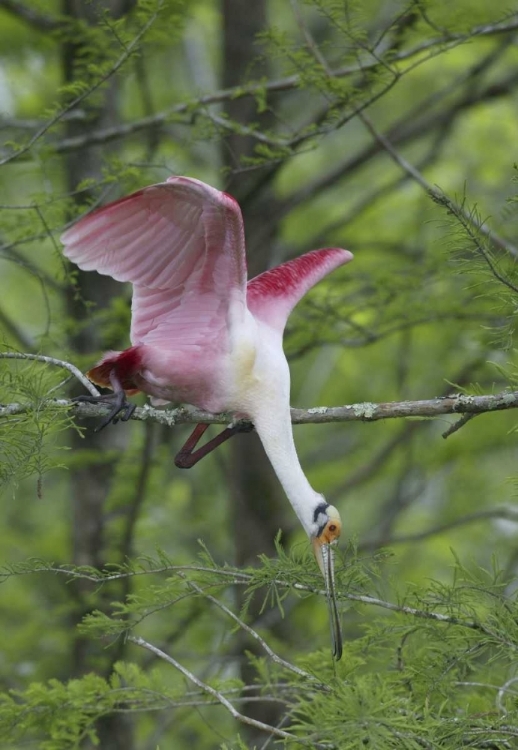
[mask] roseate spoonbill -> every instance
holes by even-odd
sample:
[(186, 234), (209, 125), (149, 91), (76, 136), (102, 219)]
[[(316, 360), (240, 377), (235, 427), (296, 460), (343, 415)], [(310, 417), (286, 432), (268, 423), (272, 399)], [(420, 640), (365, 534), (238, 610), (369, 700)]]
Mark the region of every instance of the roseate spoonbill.
[[(247, 283), (244, 231), (240, 207), (232, 197), (197, 180), (185, 177), (173, 177), (162, 183), (151, 185), (89, 214), (65, 232), (61, 238), (66, 256), (84, 270), (93, 270), (133, 285), (131, 332), (131, 347), (122, 352), (108, 352), (88, 374), (93, 383), (113, 389), (113, 394), (95, 399), (85, 395), (82, 400), (111, 401), (114, 407), (99, 429), (117, 417), (128, 420), (134, 408), (125, 397), (140, 391), (150, 395), (154, 403), (187, 403), (211, 412), (228, 412), (251, 421), (297, 516), (313, 544), (314, 552), (325, 581), (335, 659), (342, 654), (341, 634), (334, 592), (333, 546), (342, 531), (339, 512), (311, 487), (300, 465), (293, 439), (290, 412), (290, 373), (282, 346), (283, 332), (289, 313), (305, 292), (335, 268), (351, 260), (351, 252), (335, 248), (317, 249), (257, 276)], [(197, 451), (193, 450), (208, 425), (200, 424), (175, 459), (178, 466), (188, 467), (240, 429), (239, 425), (230, 427)]]

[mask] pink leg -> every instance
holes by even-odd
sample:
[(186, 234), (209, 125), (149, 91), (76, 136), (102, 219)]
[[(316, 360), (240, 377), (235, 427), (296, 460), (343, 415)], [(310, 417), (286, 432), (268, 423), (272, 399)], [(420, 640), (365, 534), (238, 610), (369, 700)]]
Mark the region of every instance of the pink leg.
[(238, 424), (231, 428), (227, 428), (210, 440), (204, 445), (196, 450), (193, 450), (209, 426), (207, 423), (200, 423), (195, 428), (184, 445), (175, 457), (174, 461), (175, 465), (179, 468), (187, 469), (193, 466), (206, 455), (238, 432), (247, 432), (253, 430), (253, 425), (245, 424)]

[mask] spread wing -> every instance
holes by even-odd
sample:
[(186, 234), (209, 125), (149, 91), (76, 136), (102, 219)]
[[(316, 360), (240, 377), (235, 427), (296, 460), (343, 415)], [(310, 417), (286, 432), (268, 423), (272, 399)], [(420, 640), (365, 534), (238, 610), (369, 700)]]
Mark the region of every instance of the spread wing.
[(353, 256), (349, 251), (336, 248), (326, 248), (318, 250), (311, 251), (297, 258), (286, 262), (255, 277), (248, 282), (247, 293), (247, 303), (250, 310), (255, 316), (275, 329), (282, 333), (286, 324), (288, 317), (294, 307), (307, 291), (325, 276), (339, 266), (352, 260)]
[(132, 345), (150, 344), (177, 351), (193, 351), (209, 345), (225, 346), (231, 304), (246, 305), (246, 266), (243, 222), (238, 204), (233, 198), (195, 179), (177, 176), (159, 184), (149, 186), (86, 216), (62, 235), (65, 255), (83, 270), (94, 270), (118, 280), (133, 283), (131, 338)]

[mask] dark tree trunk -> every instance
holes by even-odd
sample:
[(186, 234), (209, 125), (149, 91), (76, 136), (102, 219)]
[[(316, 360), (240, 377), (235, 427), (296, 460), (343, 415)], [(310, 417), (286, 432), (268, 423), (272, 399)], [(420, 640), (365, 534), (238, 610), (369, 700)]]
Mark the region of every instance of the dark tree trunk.
[[(99, 453), (99, 461), (86, 459), (70, 470), (70, 493), (72, 508), (72, 557), (74, 564), (101, 567), (111, 558), (105, 534), (105, 504), (110, 491), (116, 462), (105, 460), (107, 451), (122, 451), (125, 446), (125, 431), (110, 427), (97, 435), (89, 426), (81, 438), (75, 430), (71, 434), (71, 449), (77, 454)], [(113, 297), (121, 293), (120, 285), (109, 277), (78, 271), (76, 287), (70, 290), (67, 300), (67, 311), (69, 319), (77, 323), (70, 328), (69, 345), (78, 355), (96, 355), (102, 344), (99, 327), (88, 322), (90, 315), (85, 303), (94, 304), (96, 310), (106, 307)], [(116, 123), (118, 119), (117, 80), (113, 78), (96, 100), (96, 106), (83, 102), (81, 108), (87, 117), (80, 120), (68, 119), (65, 125), (67, 138), (83, 134), (85, 128), (105, 127)], [(68, 191), (75, 191), (80, 183), (87, 178), (100, 179), (103, 155), (101, 147), (90, 147), (67, 154), (65, 168)], [(94, 669), (110, 673), (115, 656), (112, 650), (106, 650), (90, 640), (77, 635), (73, 650), (73, 674), (78, 676)], [(134, 746), (131, 722), (128, 715), (118, 714), (101, 719), (97, 727), (102, 750), (131, 750)], [(63, 80), (70, 82), (81, 76), (77, 66), (81, 59), (84, 41), (79, 34), (73, 41), (64, 43), (62, 49)], [(99, 16), (98, 5), (87, 0), (64, 0), (64, 13), (73, 19), (80, 19), (94, 26)], [(74, 618), (74, 626), (89, 610), (92, 587), (85, 581), (76, 584), (73, 592), (77, 603)], [(114, 18), (129, 10), (131, 3), (112, 0), (103, 7), (109, 7)], [(79, 199), (84, 201), (84, 192)], [(119, 649), (117, 659), (122, 655)]]
[[(273, 539), (282, 522), (284, 503), (280, 487), (258, 438), (253, 434), (239, 435), (232, 440), (232, 482), (235, 510), (234, 515), (237, 565), (252, 564), (260, 553), (274, 554)], [(258, 77), (262, 72), (257, 66), (259, 51), (255, 43), (256, 35), (265, 28), (266, 14), (266, 1), (262, 0), (247, 5), (237, 0), (224, 0), (224, 48), (223, 87), (229, 87), (243, 83), (252, 67)], [(239, 173), (240, 157), (252, 154), (254, 141), (246, 137), (231, 134), (225, 142), (223, 156), (227, 166), (235, 169), (226, 188), (239, 200), (240, 196), (253, 190), (257, 175), (253, 172)], [(227, 113), (234, 120), (244, 123), (257, 122), (257, 114), (254, 100), (249, 98), (228, 101)], [(249, 273), (254, 276), (268, 268), (269, 253), (265, 251), (248, 258)], [(244, 219), (247, 238), (253, 235), (257, 220), (244, 211)], [(271, 195), (261, 195), (262, 201), (271, 200)]]
[[(275, 555), (274, 539), (286, 516), (287, 501), (256, 433), (236, 436), (232, 440), (229, 484), (231, 489), (233, 536), (236, 541), (236, 565), (254, 565), (260, 554)], [(256, 35), (265, 28), (267, 3), (263, 0), (246, 4), (239, 0), (224, 0), (224, 46), (222, 84), (226, 88), (244, 83), (249, 77), (258, 78), (267, 73), (265, 63), (259, 64), (260, 50), (256, 43)], [(240, 171), (242, 156), (252, 155), (255, 141), (250, 138), (232, 134), (223, 143), (223, 158), (227, 167), (233, 170), (225, 188), (239, 200), (246, 195), (248, 199), (243, 212), (248, 249), (253, 245), (253, 254), (248, 254), (249, 275), (254, 276), (268, 268), (270, 260), (270, 249), (266, 247), (258, 248), (253, 243), (253, 235), (268, 215), (273, 198), (270, 188), (263, 185), (264, 171)], [(262, 127), (267, 126), (268, 115), (258, 115), (255, 102), (251, 97), (228, 101), (227, 113), (232, 120), (247, 124), (260, 122)], [(265, 704), (253, 703), (246, 708), (248, 714), (266, 723), (276, 724), (279, 717), (278, 710)], [(260, 592), (248, 610), (251, 617), (259, 616), (262, 599)], [(245, 666), (242, 677), (246, 684), (252, 682), (256, 676), (253, 669)], [(264, 736), (250, 731), (248, 737), (250, 742), (264, 740)], [(246, 642), (246, 649), (255, 650), (255, 642)]]

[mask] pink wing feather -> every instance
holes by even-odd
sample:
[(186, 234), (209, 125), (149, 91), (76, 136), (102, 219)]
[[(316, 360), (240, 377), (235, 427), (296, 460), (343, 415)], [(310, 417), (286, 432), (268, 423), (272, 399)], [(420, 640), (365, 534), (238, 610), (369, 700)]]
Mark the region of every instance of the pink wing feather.
[(133, 283), (131, 338), (132, 345), (145, 344), (159, 345), (169, 350), (193, 352), (209, 344), (221, 344), (227, 330), (227, 312), (233, 301), (245, 305), (246, 265), (242, 216), (237, 202), (229, 196), (195, 179), (179, 177), (145, 188), (88, 215), (64, 233), (62, 239), (65, 255), (84, 270), (94, 270), (118, 280)]
[(263, 273), (248, 282), (247, 289), (247, 306), (256, 317), (282, 333), (289, 315), (293, 308), (306, 292), (326, 275), (339, 266), (352, 260), (353, 256), (349, 251), (336, 248), (327, 248), (309, 252), (301, 256)]

